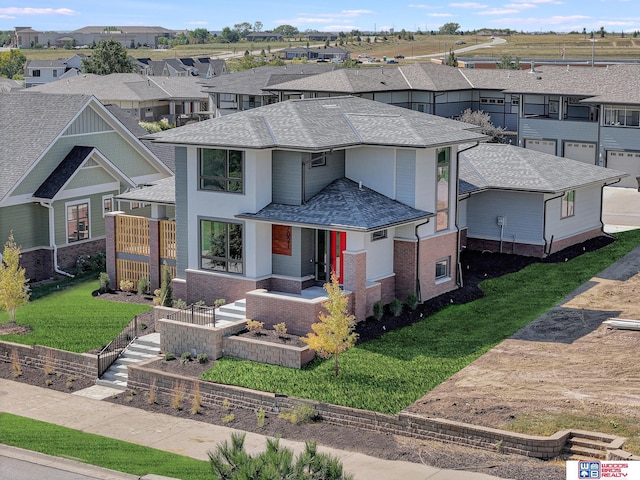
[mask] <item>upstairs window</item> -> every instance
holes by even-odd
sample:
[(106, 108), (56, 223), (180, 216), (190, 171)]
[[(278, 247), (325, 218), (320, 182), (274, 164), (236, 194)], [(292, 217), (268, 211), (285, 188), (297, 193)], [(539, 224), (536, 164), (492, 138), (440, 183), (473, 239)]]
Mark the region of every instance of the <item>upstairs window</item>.
[(437, 150), (437, 163), (436, 188), (436, 196), (437, 214), (436, 231), (445, 230), (449, 228), (449, 204), (450, 182), (450, 156), (451, 148), (442, 148)]
[(33, 70), (32, 73), (32, 77), (40, 77), (41, 75), (41, 71), (39, 70)]
[(217, 191), (235, 193), (243, 193), (243, 152), (235, 150), (211, 149), (199, 149), (199, 186), (201, 190)]

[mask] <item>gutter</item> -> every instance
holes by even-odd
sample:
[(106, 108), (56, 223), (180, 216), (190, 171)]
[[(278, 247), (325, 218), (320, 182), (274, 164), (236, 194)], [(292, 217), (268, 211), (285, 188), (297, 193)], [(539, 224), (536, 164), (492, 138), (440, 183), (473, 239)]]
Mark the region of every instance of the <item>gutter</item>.
[[(565, 195), (566, 192), (564, 192), (557, 196), (548, 199), (544, 201), (543, 216), (543, 235), (544, 247), (543, 251), (544, 257), (548, 256), (547, 250), (547, 246), (549, 243), (546, 237), (546, 228), (547, 208), (547, 204), (549, 201), (561, 198)], [(550, 249), (551, 247), (553, 245), (550, 245)], [(553, 235), (552, 238), (553, 241)]]
[(418, 300), (421, 304), (422, 301), (421, 291), (420, 284), (420, 238), (418, 234), (418, 229), (422, 226), (427, 224), (431, 221), (429, 217), (425, 222), (418, 224), (414, 227), (414, 234), (416, 238), (417, 242), (416, 257), (416, 292)]
[(617, 238), (610, 234), (604, 231), (604, 227), (605, 227), (602, 216), (603, 211), (604, 193), (604, 188), (608, 186), (614, 185), (618, 183), (623, 179), (620, 178), (614, 182), (608, 183), (603, 184), (601, 188), (601, 205), (600, 216), (601, 230), (603, 234), (604, 235), (608, 237), (613, 239), (617, 239)]
[(74, 275), (71, 274), (60, 269), (58, 263), (58, 256), (57, 258), (58, 248), (55, 239), (54, 209), (50, 203), (44, 201), (40, 201), (39, 204), (49, 210), (49, 241), (50, 245), (53, 249), (53, 261), (54, 271), (59, 274), (66, 276), (70, 278), (74, 278)]

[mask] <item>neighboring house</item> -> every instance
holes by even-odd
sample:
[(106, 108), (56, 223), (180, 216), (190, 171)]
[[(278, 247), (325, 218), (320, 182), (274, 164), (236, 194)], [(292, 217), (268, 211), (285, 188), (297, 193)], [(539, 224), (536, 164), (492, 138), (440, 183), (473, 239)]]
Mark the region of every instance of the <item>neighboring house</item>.
[(338, 33), (328, 32), (319, 32), (307, 32), (304, 34), (309, 41), (336, 41), (339, 37)]
[(27, 88), (67, 78), (78, 75), (82, 68), (82, 59), (86, 57), (85, 55), (74, 55), (68, 58), (60, 58), (56, 60), (28, 60), (24, 69), (24, 73), (25, 87)]
[(299, 47), (290, 47), (278, 51), (278, 55), (282, 58), (289, 60), (305, 58), (309, 60), (322, 60), (338, 62), (343, 62), (350, 58), (350, 52), (338, 47), (317, 47), (313, 48)]
[(8, 93), (20, 90), (24, 88), (24, 83), (21, 81), (0, 77), (0, 93)]
[(165, 165), (105, 107), (93, 97), (84, 95), (55, 95), (25, 91), (0, 95), (0, 121), (4, 127), (0, 140), (0, 181), (0, 238), (6, 239), (11, 231), (22, 250), (22, 263), (27, 271), (27, 277), (34, 281), (46, 279), (73, 268), (80, 256), (104, 252), (106, 235), (104, 215), (116, 209), (115, 197), (121, 193), (172, 175), (171, 170)]
[(461, 151), (459, 158), (459, 225), (461, 229), (462, 245), (473, 250), (500, 252), (542, 257), (578, 243), (603, 234), (602, 213), (602, 191), (605, 186), (615, 184), (628, 175), (622, 172), (514, 146), (501, 144), (481, 144), (470, 149)]
[(306, 333), (318, 313), (305, 307), (303, 297), (307, 288), (327, 281), (334, 270), (351, 297), (351, 308), (359, 321), (371, 314), (374, 302), (403, 298), (415, 291), (422, 301), (457, 288), (458, 229), (455, 222), (457, 201), (457, 153), (460, 145), (485, 140), (475, 126), (353, 97), (325, 99), (292, 100), (194, 124), (152, 135), (157, 142), (176, 146), (176, 242), (178, 246), (173, 296), (192, 302), (203, 300), (209, 304), (219, 297), (229, 302), (246, 297), (247, 317), (270, 324), (286, 321), (292, 332)]
[(201, 119), (199, 113), (208, 111), (208, 97), (198, 77), (166, 77), (144, 76), (133, 73), (117, 73), (108, 75), (81, 74), (61, 82), (54, 82), (29, 89), (30, 92), (77, 94), (93, 95), (104, 104), (112, 104), (116, 105), (140, 121), (158, 121), (164, 118), (171, 124), (183, 124), (188, 121)]
[(271, 85), (281, 84), (290, 80), (303, 78), (334, 70), (340, 67), (332, 64), (291, 64), (284, 66), (266, 66), (219, 76), (204, 84), (210, 98), (211, 109), (215, 112), (215, 116), (221, 116), (266, 105), (290, 98), (300, 98), (300, 93), (292, 97), (287, 97), (287, 92), (274, 92), (270, 90)]

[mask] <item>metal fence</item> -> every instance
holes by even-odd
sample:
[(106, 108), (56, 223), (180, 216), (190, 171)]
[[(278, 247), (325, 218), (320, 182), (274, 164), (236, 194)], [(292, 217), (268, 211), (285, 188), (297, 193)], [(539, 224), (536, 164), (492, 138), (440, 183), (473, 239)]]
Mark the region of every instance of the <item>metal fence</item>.
[(215, 315), (215, 307), (201, 306), (194, 304), (182, 309), (167, 316), (168, 319), (186, 323), (201, 325), (208, 325), (214, 327), (216, 322)]
[(138, 320), (137, 315), (123, 330), (119, 335), (98, 353), (97, 357), (98, 369), (98, 377), (101, 377), (116, 360), (127, 347), (131, 343), (138, 337)]

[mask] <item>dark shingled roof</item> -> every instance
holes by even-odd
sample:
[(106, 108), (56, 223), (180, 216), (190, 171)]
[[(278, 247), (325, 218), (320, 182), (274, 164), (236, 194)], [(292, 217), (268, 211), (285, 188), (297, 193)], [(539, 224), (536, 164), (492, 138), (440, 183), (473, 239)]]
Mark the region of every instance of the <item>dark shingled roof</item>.
[(556, 193), (593, 184), (601, 184), (628, 176), (626, 173), (566, 158), (505, 144), (480, 144), (475, 147), (461, 152), (459, 156), (459, 194), (491, 189), (513, 190), (546, 193)]
[(34, 198), (48, 199), (52, 200), (92, 152), (95, 147), (85, 146), (74, 146), (68, 154), (43, 183), (39, 187), (34, 194)]
[(301, 205), (286, 205), (273, 203), (254, 214), (244, 213), (235, 217), (277, 223), (310, 225), (345, 230), (351, 230), (369, 232), (426, 219), (433, 216), (433, 213), (419, 210), (387, 197), (364, 186), (360, 189), (358, 184), (346, 178), (342, 178), (331, 183), (306, 203)]

